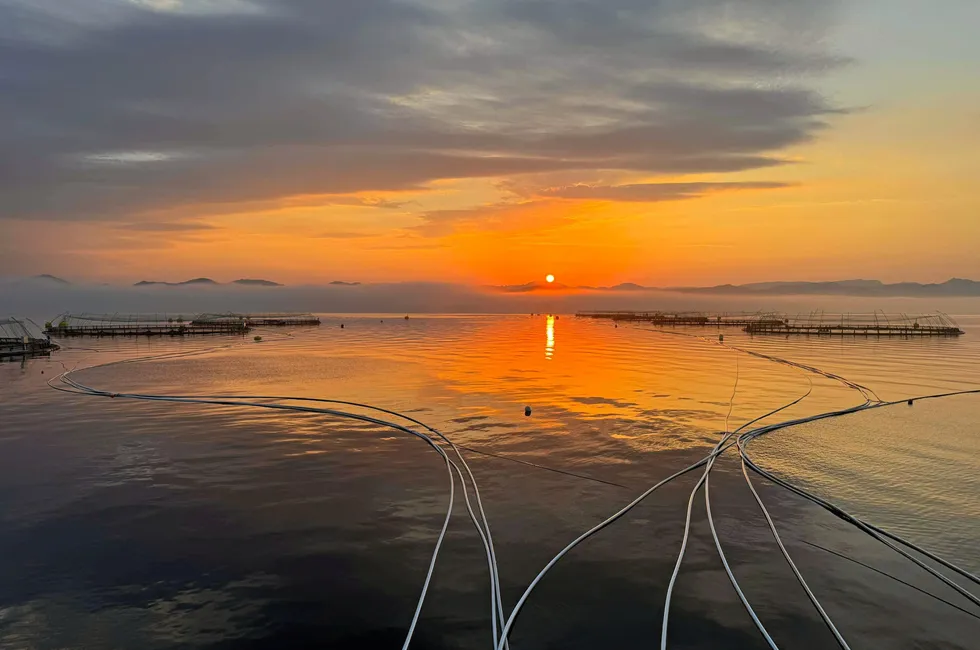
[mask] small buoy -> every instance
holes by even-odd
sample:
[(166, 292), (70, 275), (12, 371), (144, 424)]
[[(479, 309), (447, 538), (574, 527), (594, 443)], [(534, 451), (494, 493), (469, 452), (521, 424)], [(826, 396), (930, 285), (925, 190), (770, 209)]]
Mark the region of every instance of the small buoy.
[(723, 334), (719, 334), (719, 342), (723, 342), (724, 340), (724, 336)]
[(908, 405), (911, 406), (913, 405), (913, 400), (911, 399), (908, 400)]
[(531, 407), (529, 406), (525, 406), (524, 412), (525, 416), (530, 416), (532, 411)]
[(43, 369), (41, 372), (42, 376), (44, 373)]
[(341, 330), (342, 329), (346, 326), (342, 323), (340, 326)]
[(407, 314), (404, 318), (404, 320), (409, 320), (409, 316)]
[(262, 337), (260, 336), (254, 336), (253, 340), (256, 342), (260, 342), (262, 339)]

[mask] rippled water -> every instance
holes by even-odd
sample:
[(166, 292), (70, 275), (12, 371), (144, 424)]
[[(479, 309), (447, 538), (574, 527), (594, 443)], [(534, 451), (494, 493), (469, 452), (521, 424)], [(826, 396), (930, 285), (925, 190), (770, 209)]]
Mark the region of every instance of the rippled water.
[[(306, 396), (352, 400), (410, 413), (468, 447), (508, 458), (467, 453), (484, 498), (498, 553), (505, 605), (510, 608), (536, 573), (561, 547), (654, 483), (703, 456), (721, 434), (734, 388), (732, 428), (814, 390), (777, 419), (790, 419), (860, 404), (861, 395), (835, 381), (716, 345), (716, 329), (659, 331), (566, 317), (396, 317), (376, 316), (325, 317), (321, 328), (263, 331), (261, 344), (245, 338), (168, 340), (78, 339), (52, 358), (0, 365), (0, 639), (3, 648), (176, 648), (401, 647), (445, 511), (449, 489), (443, 461), (420, 440), (382, 427), (316, 415), (221, 406), (138, 402), (59, 393), (44, 384), (65, 367), (176, 352), (202, 353), (77, 372), (76, 379), (98, 389), (159, 394)], [(760, 438), (749, 447), (759, 464), (975, 571), (980, 571), (979, 395), (879, 409), (787, 429)], [(514, 627), (512, 648), (650, 647), (658, 645), (665, 590), (679, 546), (693, 473), (658, 491), (624, 518), (568, 555), (539, 585)], [(980, 629), (980, 609), (903, 559), (819, 508), (756, 479), (788, 547), (813, 589), (853, 648), (971, 648)], [(884, 400), (980, 387), (980, 320), (960, 320), (968, 335), (957, 339), (771, 339), (724, 330), (726, 344), (819, 367), (870, 387)], [(733, 457), (721, 460), (712, 476), (712, 508), (725, 551), (747, 596), (781, 648), (837, 647), (779, 554)], [(489, 589), (482, 547), (461, 506), (456, 510), (415, 637), (415, 648), (489, 648)], [(765, 648), (722, 570), (699, 498), (688, 551), (671, 606), (671, 648)], [(511, 462), (516, 459), (607, 481), (599, 482)]]

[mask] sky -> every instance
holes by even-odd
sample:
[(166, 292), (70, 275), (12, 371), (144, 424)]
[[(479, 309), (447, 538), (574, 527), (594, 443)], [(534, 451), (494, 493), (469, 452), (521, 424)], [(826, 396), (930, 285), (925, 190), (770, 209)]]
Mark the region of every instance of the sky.
[(468, 284), (520, 284), (552, 274), (568, 285), (610, 285), (625, 281), (657, 286), (858, 278), (933, 282), (955, 277), (980, 278), (980, 81), (980, 41), (972, 36), (980, 15), (976, 0), (157, 0), (0, 0), (0, 277), (51, 273), (74, 280), (117, 283), (152, 280), (266, 278), (290, 284), (421, 281)]

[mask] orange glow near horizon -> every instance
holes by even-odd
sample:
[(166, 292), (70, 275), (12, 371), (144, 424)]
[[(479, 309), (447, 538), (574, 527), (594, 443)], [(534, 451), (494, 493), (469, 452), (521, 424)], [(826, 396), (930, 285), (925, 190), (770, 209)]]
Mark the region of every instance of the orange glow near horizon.
[[(31, 126), (4, 130), (4, 148), (19, 170), (0, 178), (0, 283), (47, 273), (80, 284), (131, 286), (139, 281), (263, 279), (291, 286), (412, 283), (453, 284), (488, 293), (498, 286), (555, 296), (631, 283), (648, 287), (696, 287), (781, 281), (836, 281), (863, 278), (888, 282), (942, 283), (952, 278), (980, 279), (976, 250), (979, 239), (980, 87), (973, 81), (980, 48), (967, 30), (976, 22), (976, 0), (952, 0), (936, 12), (930, 3), (905, 2), (902, 11), (884, 11), (886, 2), (788, 2), (770, 13), (771, 0), (745, 0), (722, 12), (704, 12), (683, 2), (656, 3), (655, 14), (599, 0), (577, 0), (560, 29), (534, 12), (488, 11), (476, 2), (424, 2), (425, 11), (402, 11), (399, 3), (352, 15), (349, 39), (308, 39), (308, 29), (328, 26), (329, 3), (298, 3), (291, 20), (247, 6), (266, 3), (139, 0), (105, 3), (96, 20), (44, 9), (49, 2), (18, 2), (13, 14), (0, 0), (0, 22), (26, 12), (45, 29), (27, 29), (9, 44), (11, 56), (46, 92), (6, 92), (3, 109)], [(157, 29), (163, 45), (145, 51), (146, 64), (101, 75), (104, 60), (118, 60), (141, 36)], [(235, 47), (215, 47), (211, 30), (219, 23), (227, 44), (294, 34), (296, 46), (238, 56)], [(197, 69), (220, 64), (219, 85), (199, 83)], [(68, 78), (101, 80), (97, 85), (55, 83)], [(386, 68), (397, 51), (397, 74), (374, 74)], [(191, 5), (242, 5), (216, 12)]]
[[(545, 268), (560, 269), (569, 292), (580, 286), (611, 286), (628, 281), (650, 286), (697, 286), (779, 280), (836, 280), (865, 276), (886, 281), (942, 282), (952, 277), (975, 277), (973, 244), (980, 236), (977, 198), (948, 191), (942, 220), (930, 222), (928, 254), (910, 271), (906, 256), (895, 252), (921, 248), (923, 211), (935, 207), (919, 198), (938, 180), (914, 166), (890, 157), (886, 144), (871, 145), (865, 153), (887, 163), (888, 177), (869, 173), (859, 183), (837, 160), (865, 143), (860, 132), (848, 132), (849, 142), (815, 143), (805, 151), (808, 168), (788, 166), (768, 172), (773, 178), (799, 181), (789, 188), (715, 193), (695, 199), (649, 203), (608, 200), (536, 199), (500, 203), (492, 180), (438, 183), (434, 188), (342, 199), (362, 205), (344, 205), (338, 197), (308, 196), (279, 198), (262, 204), (188, 205), (132, 218), (165, 224), (160, 230), (130, 228), (117, 222), (14, 222), (5, 231), (10, 252), (29, 251), (38, 239), (65, 242), (66, 249), (30, 270), (83, 281), (90, 280), (129, 284), (143, 279), (176, 281), (205, 276), (222, 282), (251, 277), (297, 285), (326, 283), (335, 280), (367, 282), (446, 281), (485, 286), (527, 284)], [(660, 182), (723, 181), (726, 176), (639, 179)], [(406, 207), (377, 207), (380, 199)], [(101, 274), (86, 277), (86, 269)]]

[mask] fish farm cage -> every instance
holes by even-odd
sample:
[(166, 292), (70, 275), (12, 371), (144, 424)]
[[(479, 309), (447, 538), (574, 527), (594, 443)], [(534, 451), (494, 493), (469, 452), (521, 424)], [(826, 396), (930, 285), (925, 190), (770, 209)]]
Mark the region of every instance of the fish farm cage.
[(58, 349), (57, 345), (53, 344), (40, 327), (30, 319), (10, 318), (0, 318), (0, 359), (9, 359), (30, 356), (48, 354), (52, 351)]
[(899, 314), (887, 314), (881, 311), (863, 314), (829, 314), (819, 311), (790, 317), (785, 315), (769, 317), (747, 325), (743, 330), (751, 334), (773, 335), (900, 337), (954, 337), (964, 334), (952, 318), (941, 312), (917, 315)]
[(244, 314), (234, 313), (213, 313), (211, 314), (201, 314), (195, 317), (192, 323), (205, 323), (245, 321), (249, 326), (256, 327), (279, 326), (320, 326), (320, 318), (311, 313), (248, 313)]
[(615, 321), (642, 322), (660, 326), (744, 327), (776, 318), (771, 314), (756, 312), (723, 312), (715, 313), (693, 312), (637, 311), (583, 311), (575, 313), (577, 317), (600, 319), (607, 319)]
[(243, 334), (249, 331), (249, 324), (243, 319), (228, 319), (209, 321), (196, 316), (186, 317), (180, 314), (159, 313), (155, 314), (98, 314), (84, 313), (74, 314), (66, 313), (45, 324), (45, 330), (48, 334), (61, 337), (74, 336), (174, 336), (220, 334)]

